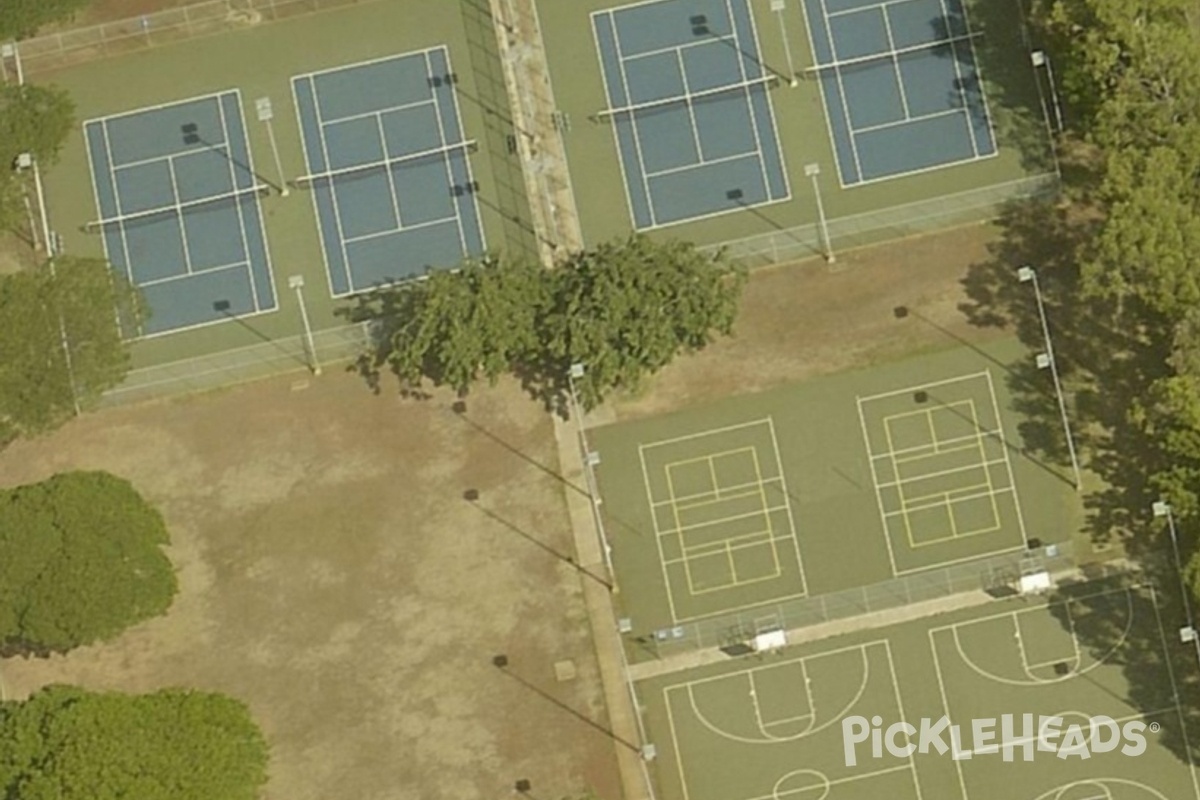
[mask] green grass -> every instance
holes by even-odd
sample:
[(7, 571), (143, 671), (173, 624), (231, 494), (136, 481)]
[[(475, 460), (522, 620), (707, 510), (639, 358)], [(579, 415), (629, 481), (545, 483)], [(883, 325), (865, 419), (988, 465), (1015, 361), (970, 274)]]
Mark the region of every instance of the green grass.
[(870, 585), (948, 565), (965, 564), (985, 555), (1022, 552), (1026, 538), (1064, 543), (1078, 527), (1079, 504), (1062, 467), (1042, 461), (1021, 438), (1022, 422), (1007, 388), (1008, 366), (1029, 356), (1016, 340), (1004, 339), (974, 348), (957, 348), (709, 404), (658, 417), (594, 429), (591, 441), (602, 457), (598, 475), (608, 533), (612, 541), (622, 609), (640, 636), (694, 621), (739, 612), (744, 622), (771, 615), (780, 603)]
[[(658, 747), (657, 777), (664, 800), (880, 800), (1148, 800), (1200, 798), (1182, 734), (1185, 719), (1171, 691), (1178, 679), (1168, 666), (1167, 638), (1154, 592), (1111, 584), (1080, 584), (1045, 603), (1017, 599), (651, 679), (638, 683), (651, 738)], [(1132, 757), (1118, 751), (1060, 758), (1058, 753), (1032, 750), (1030, 762), (1019, 745), (1007, 764), (1000, 754), (979, 753), (959, 761), (932, 748), (906, 759), (888, 754), (873, 758), (869, 740), (855, 747), (855, 765), (847, 766), (843, 721), (854, 716), (881, 717), (883, 728), (904, 720), (918, 728), (923, 717), (935, 721), (945, 715), (962, 728), (961, 749), (971, 749), (971, 720), (999, 718), (1015, 714), (1012, 739), (1022, 735), (1022, 714), (1063, 716), (1062, 729), (1094, 716), (1146, 723), (1146, 751)], [(1162, 687), (1158, 697), (1148, 697), (1139, 689), (1146, 684)]]
[[(260, 96), (272, 97), (276, 111), (274, 126), (285, 174), (292, 177), (307, 173), (289, 80), (295, 75), (444, 44), (448, 45), (452, 66), (459, 77), (458, 96), (466, 137), (478, 140), (481, 148), (472, 158), (473, 173), (480, 184), (480, 208), (489, 247), (520, 253), (534, 251), (527, 228), (529, 215), (518, 164), (507, 154), (506, 137), (512, 130), (492, 29), (483, 0), (449, 3), (432, 0), (422, 3), (371, 2), (172, 44), (38, 76), (38, 80), (56, 83), (71, 91), (80, 121), (235, 88), (239, 90), (256, 170), (275, 179), (267, 131), (255, 118), (253, 101)], [(134, 349), (135, 366), (162, 363), (298, 335), (301, 324), (295, 296), (287, 287), (287, 276), (298, 273), (306, 278), (306, 300), (316, 330), (342, 323), (332, 313), (341, 303), (331, 300), (312, 202), (307, 190), (294, 190), (288, 198), (273, 195), (263, 200), (263, 210), (280, 311), (229, 324), (217, 325), (140, 342)], [(68, 253), (104, 255), (100, 237), (81, 228), (98, 214), (80, 125), (66, 144), (61, 163), (46, 176), (47, 196), (55, 226), (62, 233)]]
[[(816, 222), (816, 204), (804, 166), (813, 162), (822, 165), (821, 184), (826, 213), (834, 218), (874, 211), (1049, 172), (1053, 167), (1035, 77), (1019, 32), (1016, 0), (969, 1), (972, 29), (982, 34), (975, 47), (1001, 152), (994, 158), (840, 190), (818, 80), (801, 80), (795, 89), (782, 82), (770, 94), (792, 198), (788, 201), (666, 228), (663, 233), (702, 244), (716, 243)], [(589, 117), (608, 107), (589, 13), (623, 5), (619, 0), (578, 0), (569, 3), (539, 3), (539, 14), (558, 107), (574, 120), (565, 140), (582, 228), (589, 244), (628, 232), (632, 224), (611, 124), (590, 122)], [(779, 74), (787, 71), (779, 20), (766, 2), (751, 2), (764, 63)], [(802, 4), (789, 2), (784, 18), (797, 72), (813, 63)]]

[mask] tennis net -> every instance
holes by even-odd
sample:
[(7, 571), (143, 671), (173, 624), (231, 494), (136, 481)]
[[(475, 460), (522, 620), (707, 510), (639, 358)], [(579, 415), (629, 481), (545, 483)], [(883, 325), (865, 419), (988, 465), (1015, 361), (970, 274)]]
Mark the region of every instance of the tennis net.
[(122, 227), (128, 223), (157, 217), (174, 215), (182, 216), (185, 211), (206, 206), (222, 204), (232, 201), (236, 204), (242, 197), (253, 195), (263, 195), (269, 193), (271, 189), (269, 185), (261, 183), (250, 187), (226, 193), (184, 202), (178, 202), (172, 205), (92, 221), (85, 223), (84, 229), (90, 232), (113, 226)]
[(293, 180), (292, 184), (300, 187), (309, 186), (320, 180), (329, 180), (351, 174), (389, 168), (406, 163), (462, 150), (472, 154), (478, 150), (478, 142), (472, 138), (463, 141), (409, 154), (398, 158), (386, 158), (382, 160), (328, 171), (300, 176)]
[(840, 70), (849, 67), (888, 61), (910, 54), (934, 51), (960, 43), (971, 42), (982, 37), (982, 32), (973, 32), (963, 35), (953, 36), (922, 44), (909, 46), (865, 56), (857, 57), (840, 61), (812, 65), (805, 68), (805, 73), (811, 75)]
[(689, 105), (698, 100), (713, 96), (731, 93), (762, 85), (773, 86), (779, 82), (778, 76), (771, 75), (749, 80), (744, 82), (700, 91), (654, 101), (614, 108), (602, 109), (593, 116), (597, 120), (610, 118), (624, 114), (632, 114), (643, 111), (674, 105), (684, 104)]

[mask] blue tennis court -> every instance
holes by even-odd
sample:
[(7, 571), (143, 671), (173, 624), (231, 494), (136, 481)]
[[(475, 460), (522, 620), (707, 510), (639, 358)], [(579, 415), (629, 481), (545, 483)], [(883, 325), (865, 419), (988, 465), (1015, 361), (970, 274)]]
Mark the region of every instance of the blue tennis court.
[(592, 21), (609, 107), (595, 116), (612, 120), (634, 228), (645, 230), (788, 199), (790, 195), (768, 90), (778, 79), (763, 66), (748, 0), (656, 0), (592, 13)]
[(974, 40), (962, 0), (803, 0), (842, 185), (846, 187), (995, 156), (997, 149), (975, 55)]
[(342, 296), (423, 273), (430, 267), (455, 267), (467, 257), (479, 257), (486, 249), (469, 157), (476, 145), (464, 138), (454, 87), (456, 80), (445, 46), (294, 77), (292, 81), (309, 175), (301, 181), (312, 188), (332, 294)]
[(142, 292), (151, 313), (140, 331), (129, 331), (130, 335), (152, 336), (276, 309), (277, 305), (259, 201), (264, 186), (255, 178), (237, 90), (87, 121), (84, 127), (99, 217), (86, 228), (101, 233), (108, 262)]

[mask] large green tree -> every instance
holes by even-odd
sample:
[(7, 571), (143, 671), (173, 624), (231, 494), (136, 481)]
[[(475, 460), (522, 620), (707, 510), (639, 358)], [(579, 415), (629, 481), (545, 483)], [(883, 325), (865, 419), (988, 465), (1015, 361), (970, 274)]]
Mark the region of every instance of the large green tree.
[(76, 12), (90, 4), (90, 0), (0, 0), (0, 40), (20, 39), (32, 36), (41, 26), (68, 18)]
[(116, 317), (136, 318), (140, 308), (136, 291), (113, 274), (106, 263), (101, 260), (63, 256), (38, 269), (0, 276), (0, 444), (19, 434), (37, 434), (53, 428), (74, 414), (77, 406), (85, 409), (97, 401), (103, 392), (121, 382), (128, 370), (129, 356)]
[(0, 651), (11, 653), (59, 652), (114, 636), (132, 624), (165, 613), (178, 589), (172, 564), (162, 550), (170, 541), (162, 516), (138, 494), (129, 482), (104, 472), (68, 472), (38, 483), (0, 491)]
[(93, 693), (74, 687), (52, 685), (22, 702), (0, 703), (0, 797), (24, 800), (256, 800), (267, 778), (268, 746), (244, 704), (224, 695), (178, 690), (166, 690), (134, 697), (117, 693)]
[(360, 312), (380, 323), (383, 333), (374, 363), (388, 362), (407, 388), (418, 387), (424, 378), (464, 393), (478, 378), (492, 379), (512, 370), (547, 400), (561, 401), (568, 368), (575, 362), (586, 364), (586, 373), (577, 383), (582, 404), (592, 408), (610, 391), (636, 389), (644, 378), (662, 368), (680, 353), (702, 348), (716, 336), (731, 333), (744, 276), (720, 254), (704, 254), (685, 242), (659, 242), (640, 235), (577, 254), (560, 267), (549, 271), (531, 262), (498, 258), (466, 265), (454, 272), (435, 272), (423, 279), (379, 291)]
[(0, 228), (19, 229), (27, 223), (24, 196), (33, 197), (34, 185), (30, 170), (14, 170), (19, 154), (29, 153), (42, 170), (52, 167), (58, 160), (62, 148), (74, 124), (74, 103), (68, 94), (57, 86), (21, 85), (0, 86)]

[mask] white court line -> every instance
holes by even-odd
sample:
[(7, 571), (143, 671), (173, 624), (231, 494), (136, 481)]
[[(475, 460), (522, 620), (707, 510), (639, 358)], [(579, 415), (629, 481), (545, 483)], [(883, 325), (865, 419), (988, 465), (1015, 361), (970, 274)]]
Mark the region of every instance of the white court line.
[(457, 215), (437, 219), (415, 224), (408, 226), (385, 230), (353, 237), (346, 237), (345, 240), (347, 244), (393, 235), (413, 230), (447, 224), (458, 219)]
[[(616, 27), (611, 10), (592, 12), (590, 16), (595, 51), (600, 67), (602, 85), (603, 84), (607, 108), (616, 108), (609, 86), (609, 79), (599, 38), (597, 19), (607, 14), (609, 27), (615, 42), (616, 36)], [(611, 128), (618, 161), (622, 177), (621, 184), (626, 200), (632, 226), (636, 230), (640, 230), (636, 219), (629, 181), (629, 172), (622, 153), (621, 141), (617, 125), (616, 117), (611, 117)], [(621, 64), (618, 53), (618, 69)], [(626, 96), (627, 104), (632, 101)], [(652, 211), (650, 221), (653, 225)], [(649, 203), (647, 198), (647, 208)]]
[[(434, 104), (432, 90), (429, 98), (412, 102), (354, 114), (321, 123), (323, 127), (329, 127), (373, 116), (380, 116), (390, 113)], [(384, 152), (387, 152), (385, 147)]]
[(884, 24), (885, 32), (889, 48), (891, 52), (891, 58), (901, 100), (905, 121), (911, 121), (912, 117), (907, 99), (904, 83), (904, 79), (899, 66), (899, 59), (886, 7), (880, 9)]
[[(752, 492), (757, 488), (758, 484), (751, 482), (719, 487), (719, 492), (703, 492), (679, 496), (675, 501), (675, 505), (680, 508), (687, 509), (732, 497), (740, 497)], [(651, 501), (651, 507), (656, 508), (671, 503), (667, 500)], [(764, 483), (773, 483), (779, 481), (777, 477), (763, 479)]]
[[(403, 228), (403, 223), (400, 211), (397, 189), (390, 165), (385, 165), (384, 170), (389, 188), (395, 220), (395, 231)], [(386, 137), (382, 122), (381, 114), (376, 114), (376, 123), (381, 149), (386, 163), (389, 154), (387, 146)], [(438, 112), (435, 103), (435, 116)]]
[[(850, 116), (849, 108), (842, 75), (840, 69), (834, 69), (834, 76), (841, 101), (842, 111), (842, 117), (845, 124), (851, 152), (858, 177), (861, 179), (863, 175), (856, 139), (856, 130)], [(833, 41), (833, 37), (828, 9), (825, 0), (820, 0), (820, 6), (824, 21), (824, 27), (829, 50), (836, 62), (838, 58), (837, 50)], [(819, 73), (817, 79), (819, 85), (822, 81), (822, 77)], [(821, 91), (823, 95), (823, 85)]]
[[(719, 518), (704, 522), (680, 526), (673, 531), (667, 532), (671, 534), (677, 533), (682, 535), (688, 531), (707, 528), (749, 518), (768, 515), (768, 508), (764, 503), (762, 507), (753, 511)], [(780, 510), (785, 507), (777, 507), (772, 510)]]
[[(737, 52), (737, 63), (743, 86), (742, 90), (750, 119), (756, 148), (759, 156), (759, 169), (763, 180), (764, 194), (768, 201), (771, 201), (770, 180), (766, 170), (763, 143), (752, 101), (750, 94), (749, 78), (746, 72), (745, 59), (742, 40), (738, 34), (738, 26), (732, 7), (731, 0), (725, 0), (726, 9)], [(757, 60), (761, 60), (761, 49), (757, 40), (757, 35), (752, 31), (754, 49), (759, 55)], [(747, 6), (748, 12), (753, 23), (753, 15)], [(760, 65), (759, 72), (765, 72)], [(776, 138), (778, 141), (778, 133), (776, 129)]]
[[(992, 476), (991, 464), (987, 457), (982, 428), (979, 423), (979, 418), (976, 408), (974, 399), (969, 399), (972, 424), (976, 427), (977, 435), (978, 456), (983, 466), (987, 488), (991, 494), (990, 498), (993, 514), (994, 530), (1001, 526), (1001, 516), (996, 500), (997, 496)], [(996, 415), (997, 426), (1001, 424), (999, 410), (993, 398), (993, 409)], [(1003, 454), (1007, 460), (1007, 450), (1004, 446), (1003, 436), (1000, 440)], [(957, 524), (953, 517), (953, 509), (950, 509), (951, 519), (957, 534)], [(1009, 489), (1015, 498), (1015, 484), (1010, 481)]]
[(184, 261), (185, 270), (188, 275), (192, 275), (191, 261), (185, 222), (183, 215), (182, 202), (179, 193), (174, 169), (173, 156), (167, 156), (166, 160), (172, 193), (174, 197), (174, 213), (179, 225)]
[(678, 64), (683, 85), (683, 101), (690, 121), (693, 139), (696, 149), (698, 163), (703, 164), (705, 160), (698, 130), (696, 118), (682, 54), (682, 50), (676, 49), (676, 59)]
[(156, 286), (190, 279), (197, 276), (207, 275), (213, 273), (231, 271), (237, 269), (249, 269), (249, 261), (244, 261), (231, 262), (213, 267), (204, 269), (191, 273), (161, 278), (143, 282), (139, 284), (139, 288)]
[[(309, 144), (306, 139), (304, 120), (297, 87), (301, 81), (308, 81), (308, 87), (314, 99), (313, 112), (316, 118), (318, 138), (323, 140), (323, 125), (315, 106), (316, 90), (310, 76), (293, 76), (291, 80), (291, 89), (306, 167), (312, 172)], [(309, 192), (324, 265), (327, 288), (331, 297), (338, 297), (343, 294), (335, 291), (333, 284), (333, 271), (329, 256), (329, 245), (326, 241), (324, 227), (317, 198), (316, 188)], [(350, 281), (348, 262), (346, 268), (347, 280)], [(330, 165), (326, 159), (325, 167), (327, 171)], [(332, 197), (332, 186), (329, 193)]]
[(1194, 791), (1196, 798), (1200, 799), (1200, 780), (1197, 775), (1195, 762), (1191, 755), (1193, 751), (1189, 741), (1187, 725), (1182, 706), (1182, 701), (1175, 675), (1164, 627), (1155, 589), (1151, 584), (1149, 589), (1159, 631), (1159, 636), (1162, 647), (1163, 657), (1166, 664), (1175, 702), (1175, 708), (1183, 741)]
[[(635, 113), (628, 114), (630, 128), (633, 135), (633, 143), (638, 162), (638, 170), (641, 175), (641, 181), (646, 200), (645, 204), (649, 214), (651, 225), (657, 224), (654, 201), (650, 191), (649, 182), (644, 154), (641, 147), (641, 137)], [(616, 50), (618, 73), (627, 99), (632, 103), (633, 99), (624, 65), (625, 58), (622, 52), (621, 43), (614, 16), (610, 13), (613, 45)], [(616, 133), (616, 121), (614, 117), (614, 134), (620, 150), (620, 141)]]
[[(764, 479), (762, 484), (756, 484), (752, 486), (742, 486), (737, 489), (732, 489), (704, 499), (699, 499), (685, 503), (675, 503), (674, 507), (684, 511), (708, 507), (733, 500), (740, 500), (761, 493), (761, 488), (772, 479)], [(779, 510), (784, 506), (778, 506), (771, 510)]]
[[(239, 191), (237, 177), (234, 168), (233, 151), (228, 122), (224, 109), (224, 105), (218, 97), (217, 103), (219, 116), (225, 141), (230, 145), (226, 161), (234, 191)], [(239, 196), (235, 201), (235, 209), (237, 214), (242, 241), (242, 252), (249, 263), (252, 258), (241, 200)], [(256, 283), (253, 278), (253, 272), (251, 269), (248, 276), (255, 310), (264, 310), (259, 301)], [(250, 158), (250, 149), (248, 139), (244, 139), (247, 162), (247, 167), (253, 176), (253, 167)], [(259, 214), (259, 231), (265, 247), (266, 243), (266, 231)], [(235, 96), (237, 100), (237, 106), (240, 113), (241, 107), (240, 91)], [(181, 231), (184, 226), (182, 211), (179, 212)], [(258, 201), (256, 196), (256, 210)]]
[[(911, 447), (900, 448), (888, 453), (871, 454), (871, 459), (891, 458), (929, 449), (932, 445), (928, 443)], [(939, 449), (934, 454), (894, 459), (900, 463), (910, 463), (938, 455), (956, 452), (962, 449), (970, 449), (970, 446), (961, 448), (955, 447), (947, 449)], [(954, 437), (938, 440), (937, 445), (955, 445), (965, 441), (973, 444), (976, 438), (976, 434), (973, 433), (958, 437)], [(987, 431), (987, 435), (995, 435), (996, 431)], [(893, 418), (897, 415), (889, 415), (888, 419)]]
[[(855, 131), (856, 135), (878, 131), (912, 124), (914, 122), (920, 122), (932, 119), (949, 116), (967, 116), (963, 109), (952, 109), (950, 110), (934, 112), (919, 117), (909, 118), (867, 126), (860, 128)], [(977, 160), (977, 157), (970, 160)]]
[[(891, 682), (900, 720), (908, 720), (904, 710), (900, 686), (896, 673), (895, 665), (890, 646), (890, 641), (886, 639), (883, 642), (888, 663)], [(908, 759), (911, 775), (918, 800), (923, 800), (917, 773), (914, 756), (910, 755)]]
[[(940, 664), (940, 660), (934, 634), (939, 629), (935, 628), (926, 631), (931, 653), (940, 696), (942, 703), (944, 715), (953, 721), (954, 717), (950, 705), (943, 675)], [(969, 800), (969, 795), (966, 785), (961, 760), (954, 758), (954, 762), (962, 799)]]
[[(340, 204), (337, 194), (336, 185), (331, 180), (329, 188), (329, 195), (332, 205), (339, 246), (342, 256), (347, 281), (352, 294), (356, 289), (351, 262), (349, 258), (344, 226), (340, 215)], [(319, 128), (319, 142), (326, 167), (332, 166), (327, 143), (324, 133), (324, 121), (321, 109), (319, 96), (313, 77), (308, 77), (314, 111)], [(316, 205), (318, 192), (314, 190), (312, 194)], [(322, 217), (318, 212), (318, 223)]]
[[(652, 525), (655, 531), (655, 539), (663, 581), (664, 592), (667, 598), (672, 621), (676, 623), (680, 621), (676, 608), (674, 594), (671, 581), (666, 562), (666, 556), (662, 543), (662, 533), (657, 517), (652, 508), (651, 517)], [(655, 495), (650, 484), (649, 469), (646, 459), (645, 446), (639, 444), (638, 453), (642, 469), (643, 483), (647, 502), (653, 502)], [(680, 545), (682, 551), (682, 539)], [(687, 567), (685, 562), (685, 572)]]
[[(647, 173), (647, 179), (655, 178), (667, 175), (690, 171), (700, 167), (732, 161), (755, 157), (759, 154), (754, 151), (748, 151), (736, 154), (676, 167), (665, 168), (656, 172), (651, 172)], [(690, 219), (686, 221), (694, 221)]]
[(719, 42), (729, 42), (735, 39), (733, 34), (718, 36), (710, 33), (706, 38), (698, 41), (681, 43), (625, 56), (626, 62), (659, 55), (663, 55), (675, 51), (682, 51)]
[[(982, 109), (992, 140), (994, 155), (999, 153), (999, 143), (996, 135), (984, 84), (982, 69), (975, 42), (975, 37), (971, 35), (971, 28), (969, 12), (964, 2), (959, 3), (963, 16), (963, 21), (969, 36), (969, 44), (972, 56), (972, 63), (974, 67), (977, 81)], [(978, 159), (978, 149), (974, 134), (974, 129), (972, 125), (972, 141), (976, 148), (977, 157)], [(945, 0), (942, 0), (943, 8), (945, 8)]]
[[(442, 107), (436, 91), (431, 90), (441, 145), (445, 148), (447, 141), (446, 133), (442, 117)], [(451, 202), (455, 209), (456, 227), (458, 232), (461, 251), (465, 256), (468, 252), (461, 215), (458, 211), (457, 199), (451, 194)], [(447, 191), (452, 193), (455, 185), (450, 159), (443, 155), (443, 166), (447, 181)], [(432, 65), (427, 50), (425, 57), (427, 75), (432, 75)], [(387, 156), (386, 141), (381, 141), (385, 156)], [(382, 127), (380, 130), (382, 138)]]
[(347, 72), (359, 68), (389, 61), (403, 61), (424, 56), (430, 52), (446, 49), (444, 45), (436, 45), (427, 48), (409, 51), (399, 54), (393, 54), (337, 66), (298, 75), (293, 78), (305, 78), (314, 79), (319, 76), (342, 72)]
[[(468, 140), (465, 120), (459, 103), (457, 90), (452, 84), (448, 89), (451, 106), (458, 129), (457, 136), (460, 143)], [(474, 207), (475, 226), (480, 242), (482, 252), (486, 253), (488, 247), (486, 231), (479, 203), (479, 194), (473, 191), (470, 195), (470, 202)], [(464, 150), (462, 155), (468, 184), (472, 186), (475, 182), (474, 174), (469, 151)], [(460, 198), (454, 198), (455, 213), (459, 217), (460, 227), (465, 225), (460, 212)], [(449, 50), (443, 47), (448, 72), (454, 73)], [(464, 258), (470, 254), (464, 243)], [(444, 157), (449, 161), (451, 155), (447, 152)], [(433, 95), (436, 101), (436, 91)]]
[[(763, 204), (773, 202), (784, 202), (791, 199), (791, 188), (782, 148), (782, 140), (774, 111), (774, 105), (770, 92), (764, 90), (763, 96), (767, 105), (768, 117), (775, 144), (775, 148), (779, 163), (779, 176), (782, 180), (784, 191), (782, 196), (774, 198), (771, 196), (769, 180), (766, 185), (767, 200)], [(749, 5), (747, 9), (750, 26), (750, 32), (753, 39), (758, 59), (762, 61), (764, 56), (753, 10)], [(748, 112), (753, 118), (754, 112), (754, 106), (751, 94), (751, 87), (745, 87)], [(766, 165), (765, 150), (760, 146), (760, 158), (765, 173)], [(789, 79), (797, 77), (793, 75)]]
[[(111, 184), (118, 217), (124, 216), (120, 195), (120, 190), (117, 183), (111, 146), (111, 141), (106, 120), (100, 120), (99, 123), (108, 160), (108, 174)], [(129, 246), (124, 222), (118, 222), (118, 229), (124, 257), (126, 274), (131, 286), (139, 286), (133, 275)], [(102, 238), (105, 242), (105, 248), (107, 256), (107, 237), (102, 233)]]
[(210, 93), (199, 95), (163, 103), (140, 107), (132, 110), (117, 112), (112, 114), (89, 118), (83, 122), (85, 126), (94, 122), (100, 122), (105, 123), (110, 120), (141, 115), (141, 114), (189, 104), (203, 100), (215, 99), (238, 90), (234, 89), (225, 89)]
[[(964, 119), (971, 144), (973, 156), (979, 158), (979, 152), (973, 129), (970, 111), (970, 105), (967, 96), (961, 68), (955, 51), (956, 43), (952, 41), (948, 45), (951, 49), (952, 62), (956, 78), (956, 86), (964, 115)], [(950, 18), (945, 0), (939, 0), (943, 20), (949, 20)], [(978, 64), (976, 64), (976, 70), (978, 70)]]
[(787, 511), (789, 531), (796, 554), (798, 574), (801, 582), (803, 596), (808, 596), (807, 577), (804, 568), (798, 541), (798, 530), (795, 523), (781, 461), (781, 450), (775, 432), (772, 418), (767, 416), (767, 420), (775, 455), (776, 468), (778, 472), (780, 485)]

